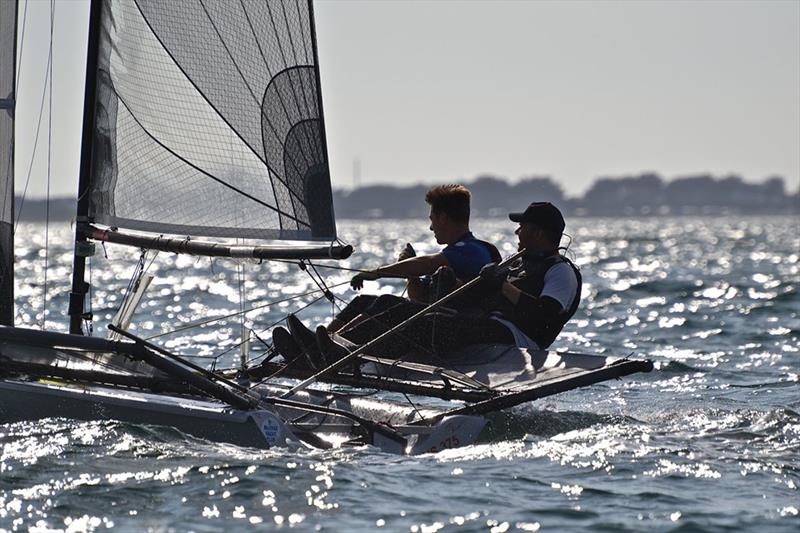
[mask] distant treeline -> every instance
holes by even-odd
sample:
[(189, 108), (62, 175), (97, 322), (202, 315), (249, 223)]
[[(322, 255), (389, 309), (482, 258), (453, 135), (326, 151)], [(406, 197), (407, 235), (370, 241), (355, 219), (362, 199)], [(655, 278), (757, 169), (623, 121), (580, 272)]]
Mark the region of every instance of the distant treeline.
[[(800, 191), (794, 194), (787, 194), (783, 177), (773, 177), (760, 184), (745, 183), (738, 175), (715, 178), (709, 175), (688, 176), (666, 181), (656, 174), (648, 173), (635, 176), (605, 177), (596, 180), (583, 197), (568, 198), (561, 187), (549, 177), (531, 177), (512, 184), (498, 177), (482, 176), (471, 182), (461, 182), (472, 191), (472, 213), (477, 216), (494, 216), (521, 210), (532, 201), (549, 201), (560, 207), (565, 213), (585, 216), (704, 214), (800, 214)], [(334, 191), (334, 201), (337, 218), (398, 218), (426, 216), (428, 208), (424, 202), (424, 196), (430, 185), (403, 187), (377, 185), (363, 187), (350, 191)]]
[[(521, 210), (531, 201), (548, 201), (558, 205), (566, 214), (594, 216), (617, 216), (695, 214), (699, 215), (740, 214), (800, 214), (800, 191), (793, 194), (787, 194), (783, 177), (773, 177), (759, 184), (747, 183), (737, 175), (715, 178), (709, 175), (688, 176), (666, 181), (653, 172), (635, 176), (605, 177), (596, 180), (583, 197), (568, 198), (561, 187), (550, 178), (537, 176), (523, 179), (513, 184), (494, 176), (482, 176), (470, 182), (460, 182), (472, 191), (472, 211), (474, 216), (502, 216), (511, 211)], [(397, 186), (385, 185), (370, 185), (351, 190), (334, 190), (335, 215), (339, 218), (403, 218), (427, 216), (428, 208), (424, 201), (425, 193), (432, 185)], [(69, 220), (75, 217), (75, 199), (51, 199), (49, 210), (50, 220)], [(23, 206), (21, 219), (27, 221), (43, 221), (47, 213), (45, 200), (26, 199)], [(17, 213), (22, 201), (17, 197)]]
[(44, 221), (48, 219), (52, 221), (68, 221), (76, 218), (76, 200), (73, 198), (51, 198), (49, 204), (49, 212), (48, 209), (48, 202), (44, 199), (33, 199), (27, 198), (23, 201), (21, 197), (15, 197), (15, 218), (19, 218), (22, 221)]

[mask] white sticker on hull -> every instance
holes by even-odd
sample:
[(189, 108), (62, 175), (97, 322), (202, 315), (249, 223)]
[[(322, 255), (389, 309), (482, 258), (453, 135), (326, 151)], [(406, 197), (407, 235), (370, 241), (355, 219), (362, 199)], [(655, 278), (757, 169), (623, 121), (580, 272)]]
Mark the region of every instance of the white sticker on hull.
[(280, 446), (286, 446), (289, 440), (294, 440), (292, 435), (281, 419), (274, 414), (268, 411), (255, 411), (249, 414), (259, 428), (265, 439), (269, 447)]
[(477, 416), (457, 415), (444, 418), (435, 426), (430, 434), (421, 436), (418, 441), (410, 447), (408, 453), (412, 455), (424, 453), (435, 453), (447, 449), (470, 445), (475, 441), (487, 422), (485, 418)]

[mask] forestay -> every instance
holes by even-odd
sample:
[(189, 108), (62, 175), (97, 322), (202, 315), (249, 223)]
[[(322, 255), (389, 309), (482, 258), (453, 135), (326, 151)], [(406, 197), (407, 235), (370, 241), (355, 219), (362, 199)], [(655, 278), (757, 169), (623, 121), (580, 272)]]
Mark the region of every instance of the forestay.
[(97, 66), (89, 218), (99, 224), (141, 231), (196, 236), (329, 241), (336, 237), (321, 101), (311, 3), (300, 0), (239, 1), (221, 0), (104, 0), (102, 8)]
[(14, 171), (13, 143), (14, 139), (14, 118), (16, 71), (16, 45), (17, 1), (2, 0), (0, 4), (0, 324), (13, 325), (13, 279)]

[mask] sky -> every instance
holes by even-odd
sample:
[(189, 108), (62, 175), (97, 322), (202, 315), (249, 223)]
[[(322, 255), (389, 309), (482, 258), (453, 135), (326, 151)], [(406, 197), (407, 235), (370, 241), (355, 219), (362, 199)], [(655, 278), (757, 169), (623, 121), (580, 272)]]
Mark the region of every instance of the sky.
[[(701, 173), (723, 176), (734, 173), (753, 183), (778, 175), (784, 177), (791, 193), (800, 188), (800, 0), (670, 1), (379, 1), (321, 0), (315, 5), (323, 100), (333, 186), (338, 189), (374, 183), (404, 185), (472, 180), (487, 173), (513, 181), (530, 176), (550, 176), (571, 196), (582, 195), (596, 178), (655, 171), (667, 179)], [(51, 136), (50, 195), (73, 196), (77, 188), (88, 1), (56, 0), (54, 21), (52, 128), (43, 120), (34, 165), (30, 166), (49, 48), (49, 1), (28, 0), (23, 37), (20, 11), (21, 52), (17, 114), (17, 193), (22, 193), (31, 167), (27, 197), (42, 197), (47, 189), (47, 138)]]

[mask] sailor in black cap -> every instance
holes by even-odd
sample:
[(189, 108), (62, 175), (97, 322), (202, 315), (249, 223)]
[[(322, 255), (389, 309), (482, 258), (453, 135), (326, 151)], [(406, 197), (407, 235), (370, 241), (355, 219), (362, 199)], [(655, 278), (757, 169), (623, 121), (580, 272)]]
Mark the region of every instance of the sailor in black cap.
[(533, 202), (524, 212), (510, 213), (509, 218), (520, 225), (515, 232), (518, 238), (518, 250), (526, 250), (523, 259), (509, 269), (502, 269), (494, 265), (487, 265), (481, 272), (485, 287), (495, 291), (498, 297), (489, 312), (492, 318), (499, 321), (511, 331), (518, 346), (535, 349), (545, 349), (551, 344), (577, 309), (580, 301), (582, 280), (579, 270), (570, 260), (559, 253), (559, 245), (566, 224), (559, 209), (549, 202)]

